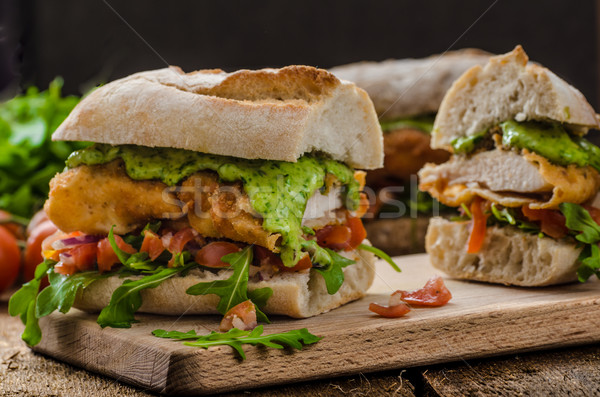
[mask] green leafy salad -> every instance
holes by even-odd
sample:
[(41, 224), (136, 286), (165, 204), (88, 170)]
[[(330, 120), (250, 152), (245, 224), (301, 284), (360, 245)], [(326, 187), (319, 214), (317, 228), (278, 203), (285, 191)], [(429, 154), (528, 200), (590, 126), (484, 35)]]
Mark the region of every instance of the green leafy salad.
[(86, 146), (86, 144), (66, 142), (51, 142), (51, 135), (79, 101), (77, 96), (61, 97), (62, 80), (57, 78), (49, 86), (48, 90), (40, 92), (36, 87), (29, 88), (26, 93), (0, 104), (0, 208), (19, 216), (29, 217), (42, 206), (48, 195), (48, 182), (58, 172), (63, 170), (65, 160), (73, 150)]

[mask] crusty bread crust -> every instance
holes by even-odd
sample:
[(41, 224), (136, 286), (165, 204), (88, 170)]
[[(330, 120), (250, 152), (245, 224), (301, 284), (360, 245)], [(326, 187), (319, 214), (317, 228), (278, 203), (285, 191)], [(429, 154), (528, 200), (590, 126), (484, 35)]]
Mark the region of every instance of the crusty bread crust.
[(463, 279), (530, 287), (554, 285), (577, 280), (576, 271), (579, 265), (578, 259), (581, 249), (574, 243), (525, 233), (511, 226), (501, 227), (494, 226), (487, 229), (482, 249), (476, 254), (465, 253), (470, 232), (469, 222), (453, 222), (440, 218), (432, 218), (426, 236), (426, 249), (429, 254), (432, 265), (452, 277)]
[[(279, 314), (297, 318), (311, 317), (333, 309), (353, 300), (363, 297), (373, 281), (375, 273), (375, 258), (371, 252), (356, 250), (357, 262), (344, 269), (345, 281), (338, 292), (333, 295), (328, 295), (323, 277), (314, 270), (290, 273), (280, 273), (269, 280), (256, 282), (250, 281), (248, 285), (249, 290), (267, 287), (273, 288), (273, 294), (262, 311), (268, 314)], [(185, 293), (188, 288), (200, 282), (208, 282), (225, 279), (231, 276), (231, 271), (221, 271), (216, 274), (208, 271), (194, 270), (184, 277), (175, 277), (167, 280), (155, 288), (141, 291), (143, 303), (139, 312), (156, 314), (175, 315), (217, 314), (216, 308), (219, 298), (215, 295), (192, 296)], [(73, 307), (90, 312), (98, 312), (109, 304), (113, 291), (123, 283), (123, 279), (115, 276), (96, 281), (78, 294)]]
[(382, 135), (373, 105), (366, 92), (349, 82), (341, 81), (327, 71), (306, 66), (289, 66), (281, 69), (243, 70), (228, 74), (220, 70), (204, 70), (187, 73), (176, 67), (138, 73), (110, 83), (97, 89), (79, 103), (53, 135), (53, 140), (88, 141), (116, 145), (131, 144), (155, 147), (170, 147), (244, 158), (295, 161), (306, 152), (321, 151), (356, 168), (373, 169), (383, 165)]
[(484, 64), (488, 61), (491, 54), (481, 50), (473, 49), (465, 49), (419, 59), (410, 59), (388, 60), (381, 62), (361, 62), (335, 67), (329, 70), (341, 79), (352, 81), (367, 92), (371, 98), (378, 114), (382, 120), (388, 120), (437, 112), (444, 95), (454, 81), (471, 66)]
[(557, 121), (568, 125), (574, 130), (584, 134), (590, 128), (600, 128), (600, 123), (594, 110), (580, 92), (546, 68), (528, 62), (528, 57), (521, 46), (517, 46), (512, 52), (491, 58), (485, 67), (474, 66), (455, 81), (444, 97), (434, 124), (431, 144), (432, 148), (445, 149), (452, 152), (451, 142), (457, 138), (476, 134), (507, 120), (526, 121), (524, 120)]

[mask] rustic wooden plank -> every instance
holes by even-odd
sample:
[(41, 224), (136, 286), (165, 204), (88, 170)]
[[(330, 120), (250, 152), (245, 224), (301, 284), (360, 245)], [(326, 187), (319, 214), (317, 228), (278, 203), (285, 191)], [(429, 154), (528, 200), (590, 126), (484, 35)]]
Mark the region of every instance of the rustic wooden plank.
[(468, 361), (468, 363), (456, 363), (435, 366), (421, 371), (422, 378), (425, 383), (425, 389), (431, 391), (433, 395), (442, 396), (477, 395), (510, 396), (521, 395), (560, 396), (570, 395), (591, 396), (600, 395), (600, 371), (598, 371), (598, 363), (600, 359), (600, 346), (584, 346), (545, 352), (514, 355), (504, 358)]
[(184, 330), (217, 330), (218, 318), (214, 316), (175, 318), (139, 315), (141, 322), (130, 329), (99, 329), (94, 316), (77, 311), (66, 315), (55, 314), (40, 321), (45, 336), (36, 350), (73, 364), (158, 392), (195, 394), (223, 392), (368, 372), (411, 367), (481, 357), (589, 343), (600, 340), (600, 329), (594, 325), (600, 323), (600, 285), (597, 281), (541, 289), (511, 288), (451, 280), (447, 284), (455, 297), (446, 307), (414, 309), (408, 316), (398, 319), (384, 319), (373, 315), (366, 309), (369, 301), (387, 302), (390, 292), (396, 289), (412, 289), (421, 286), (434, 272), (424, 254), (397, 258), (404, 272), (398, 275), (383, 263), (378, 263), (376, 282), (367, 298), (314, 318), (299, 320), (277, 318), (264, 328), (267, 333), (305, 327), (325, 339), (299, 352), (269, 350), (255, 347), (245, 347), (248, 359), (242, 362), (233, 355), (230, 347), (225, 346), (208, 351), (183, 346), (179, 343), (153, 337), (150, 332), (156, 328)]

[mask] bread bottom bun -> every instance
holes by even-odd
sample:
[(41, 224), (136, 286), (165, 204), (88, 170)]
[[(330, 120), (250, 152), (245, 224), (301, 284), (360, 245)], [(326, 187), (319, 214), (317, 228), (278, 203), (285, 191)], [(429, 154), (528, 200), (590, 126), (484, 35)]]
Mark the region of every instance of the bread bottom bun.
[(470, 233), (470, 222), (453, 222), (437, 217), (431, 219), (426, 236), (426, 250), (429, 254), (432, 265), (452, 277), (463, 279), (529, 287), (559, 284), (577, 280), (576, 271), (579, 265), (578, 258), (581, 251), (575, 244), (547, 237), (541, 238), (534, 234), (527, 234), (514, 227), (488, 227), (482, 249), (476, 254), (465, 253)]
[[(266, 314), (279, 314), (297, 318), (310, 317), (331, 310), (348, 302), (361, 298), (372, 284), (375, 273), (375, 258), (372, 253), (361, 250), (351, 252), (357, 263), (344, 268), (345, 280), (339, 291), (332, 295), (328, 295), (323, 277), (314, 270), (301, 272), (281, 272), (268, 280), (258, 281), (249, 281), (248, 290), (268, 287), (273, 289), (273, 294), (263, 309)], [(213, 294), (196, 296), (185, 294), (188, 288), (200, 282), (208, 282), (225, 279), (231, 276), (232, 270), (223, 270), (215, 273), (194, 268), (186, 277), (174, 277), (165, 281), (155, 288), (141, 291), (143, 303), (138, 312), (169, 315), (217, 314), (216, 308), (219, 298)], [(109, 304), (113, 291), (121, 285), (124, 279), (115, 276), (96, 281), (79, 293), (73, 307), (90, 312), (98, 312)]]

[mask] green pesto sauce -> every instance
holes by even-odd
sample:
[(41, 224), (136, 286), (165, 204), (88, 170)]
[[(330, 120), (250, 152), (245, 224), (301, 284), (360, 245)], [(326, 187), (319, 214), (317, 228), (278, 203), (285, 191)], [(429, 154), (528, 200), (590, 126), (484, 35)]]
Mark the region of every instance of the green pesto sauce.
[(345, 165), (321, 155), (314, 154), (302, 156), (296, 163), (270, 160), (250, 160), (169, 148), (151, 148), (132, 145), (114, 146), (98, 144), (75, 152), (67, 160), (67, 168), (73, 168), (83, 164), (90, 165), (104, 164), (119, 158), (124, 161), (127, 174), (133, 179), (140, 180), (157, 179), (170, 186), (175, 185), (196, 172), (206, 170), (217, 172), (222, 181), (229, 182), (241, 181), (253, 207), (263, 218), (263, 228), (269, 232), (281, 234), (281, 259), (286, 266), (294, 266), (303, 255), (301, 251), (303, 241), (301, 223), (308, 199), (319, 189), (323, 187), (326, 174), (333, 174), (345, 187), (347, 209), (355, 209), (359, 204), (359, 185), (353, 176), (353, 170)]
[(503, 133), (502, 140), (502, 144), (507, 147), (515, 147), (521, 149), (527, 149), (544, 157), (553, 163), (565, 166), (572, 164), (582, 167), (590, 165), (600, 171), (600, 149), (583, 138), (580, 137), (570, 136), (563, 126), (557, 123), (524, 122), (520, 123), (515, 121), (506, 121), (500, 124)]
[(455, 138), (451, 143), (454, 150), (454, 153), (459, 154), (466, 154), (470, 153), (474, 150), (476, 146), (485, 136), (487, 132), (482, 132), (472, 135)]
[(428, 133), (432, 133), (435, 115), (425, 115), (423, 116), (419, 116), (408, 118), (402, 118), (394, 120), (381, 122), (381, 127), (383, 132), (388, 132), (396, 129), (409, 128), (414, 128), (422, 131)]

